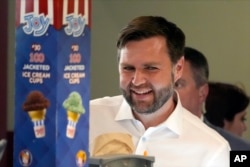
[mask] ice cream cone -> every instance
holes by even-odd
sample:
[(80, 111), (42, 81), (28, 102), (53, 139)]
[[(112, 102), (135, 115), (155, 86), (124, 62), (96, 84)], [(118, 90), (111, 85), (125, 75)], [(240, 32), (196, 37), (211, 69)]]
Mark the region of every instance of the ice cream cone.
[(65, 99), (63, 103), (63, 107), (66, 109), (67, 113), (68, 122), (67, 127), (66, 136), (69, 138), (74, 138), (76, 129), (76, 125), (80, 117), (85, 111), (84, 107), (82, 105), (82, 100), (81, 95), (77, 92), (73, 91), (75, 92), (71, 92), (67, 99)]
[(41, 109), (43, 110), (37, 110), (29, 111), (28, 114), (32, 121), (34, 125), (34, 127), (33, 127), (36, 138), (41, 138), (45, 136), (45, 130), (44, 123), (46, 111), (46, 109)]
[(85, 151), (81, 150), (79, 150), (76, 155), (76, 162), (78, 167), (83, 167), (87, 159), (87, 156)]
[(36, 138), (40, 138), (45, 136), (45, 127), (44, 122), (47, 109), (49, 107), (50, 103), (50, 101), (46, 98), (44, 97), (43, 93), (37, 90), (33, 90), (35, 91), (31, 91), (26, 98), (25, 102), (24, 102), (22, 107), (24, 111), (28, 114), (30, 118), (33, 123), (33, 127)]
[(70, 138), (74, 138), (75, 135), (76, 125), (80, 117), (80, 113), (74, 112), (68, 110), (67, 113), (68, 118), (68, 122), (66, 136)]
[(28, 114), (32, 121), (44, 120), (45, 119), (46, 109), (43, 109), (39, 110), (33, 110), (28, 112)]
[(68, 120), (70, 120), (74, 122), (78, 122), (78, 121), (80, 117), (80, 113), (74, 112), (68, 110), (67, 112)]

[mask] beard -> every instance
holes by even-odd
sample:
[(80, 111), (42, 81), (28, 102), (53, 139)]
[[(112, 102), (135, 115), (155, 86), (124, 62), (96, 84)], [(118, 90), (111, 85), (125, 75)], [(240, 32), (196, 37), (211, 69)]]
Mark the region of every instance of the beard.
[(170, 84), (165, 87), (158, 90), (152, 89), (153, 97), (153, 98), (152, 102), (142, 101), (136, 101), (136, 99), (133, 99), (129, 88), (127, 89), (128, 91), (121, 89), (124, 97), (130, 106), (133, 111), (142, 114), (150, 114), (155, 112), (163, 106), (172, 96), (174, 92), (174, 84), (173, 80)]

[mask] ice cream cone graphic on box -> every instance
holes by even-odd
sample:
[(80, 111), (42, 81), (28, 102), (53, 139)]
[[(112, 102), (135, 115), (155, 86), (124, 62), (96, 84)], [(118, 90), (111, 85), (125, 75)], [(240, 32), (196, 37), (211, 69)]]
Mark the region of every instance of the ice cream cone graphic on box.
[(46, 99), (42, 93), (43, 92), (37, 91), (31, 91), (28, 95), (25, 102), (23, 104), (23, 110), (27, 112), (33, 124), (34, 131), (36, 138), (41, 138), (45, 136), (45, 129), (44, 122), (47, 108), (49, 107), (50, 103), (48, 99)]
[(76, 155), (76, 161), (77, 167), (83, 167), (85, 164), (87, 160), (87, 155), (85, 151), (81, 150), (79, 150)]
[(68, 124), (67, 125), (66, 136), (69, 138), (74, 138), (76, 129), (76, 125), (81, 115), (82, 114), (86, 111), (85, 110), (82, 105), (82, 100), (81, 95), (77, 92), (73, 91), (75, 92), (71, 92), (67, 99), (63, 102), (63, 107), (66, 109), (67, 113)]
[(37, 138), (40, 138), (45, 136), (45, 130), (44, 123), (46, 111), (46, 109), (41, 109), (43, 110), (39, 110), (29, 111), (28, 114), (34, 125), (34, 129), (35, 135)]

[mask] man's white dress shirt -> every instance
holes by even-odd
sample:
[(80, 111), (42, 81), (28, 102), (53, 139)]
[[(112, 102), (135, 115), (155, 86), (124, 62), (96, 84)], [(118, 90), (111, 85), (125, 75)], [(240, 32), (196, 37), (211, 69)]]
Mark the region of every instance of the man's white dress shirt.
[(151, 127), (146, 130), (140, 121), (136, 120), (133, 115), (130, 107), (126, 101), (122, 96), (107, 97), (91, 100), (90, 105), (90, 117), (89, 148), (91, 156), (94, 145), (94, 142), (96, 137), (102, 134), (113, 132), (120, 132), (130, 134), (136, 149), (135, 150), (134, 154), (143, 155), (146, 150), (147, 155), (155, 157), (154, 167), (229, 167), (229, 154), (230, 148), (228, 142), (215, 131), (202, 122), (202, 121), (184, 108), (182, 106), (179, 99), (178, 93), (176, 97), (177, 104), (175, 109), (166, 121), (155, 127)]

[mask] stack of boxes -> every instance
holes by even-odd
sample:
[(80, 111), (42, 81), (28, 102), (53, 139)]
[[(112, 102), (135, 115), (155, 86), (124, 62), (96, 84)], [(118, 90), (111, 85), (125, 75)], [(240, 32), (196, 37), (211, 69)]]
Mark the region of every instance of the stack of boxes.
[(90, 39), (91, 31), (90, 26), (91, 0), (16, 0), (16, 28), (15, 91), (15, 116), (14, 139), (14, 166), (43, 166), (64, 167), (75, 166), (79, 167), (88, 166), (89, 153), (88, 149), (89, 119), (90, 79)]

